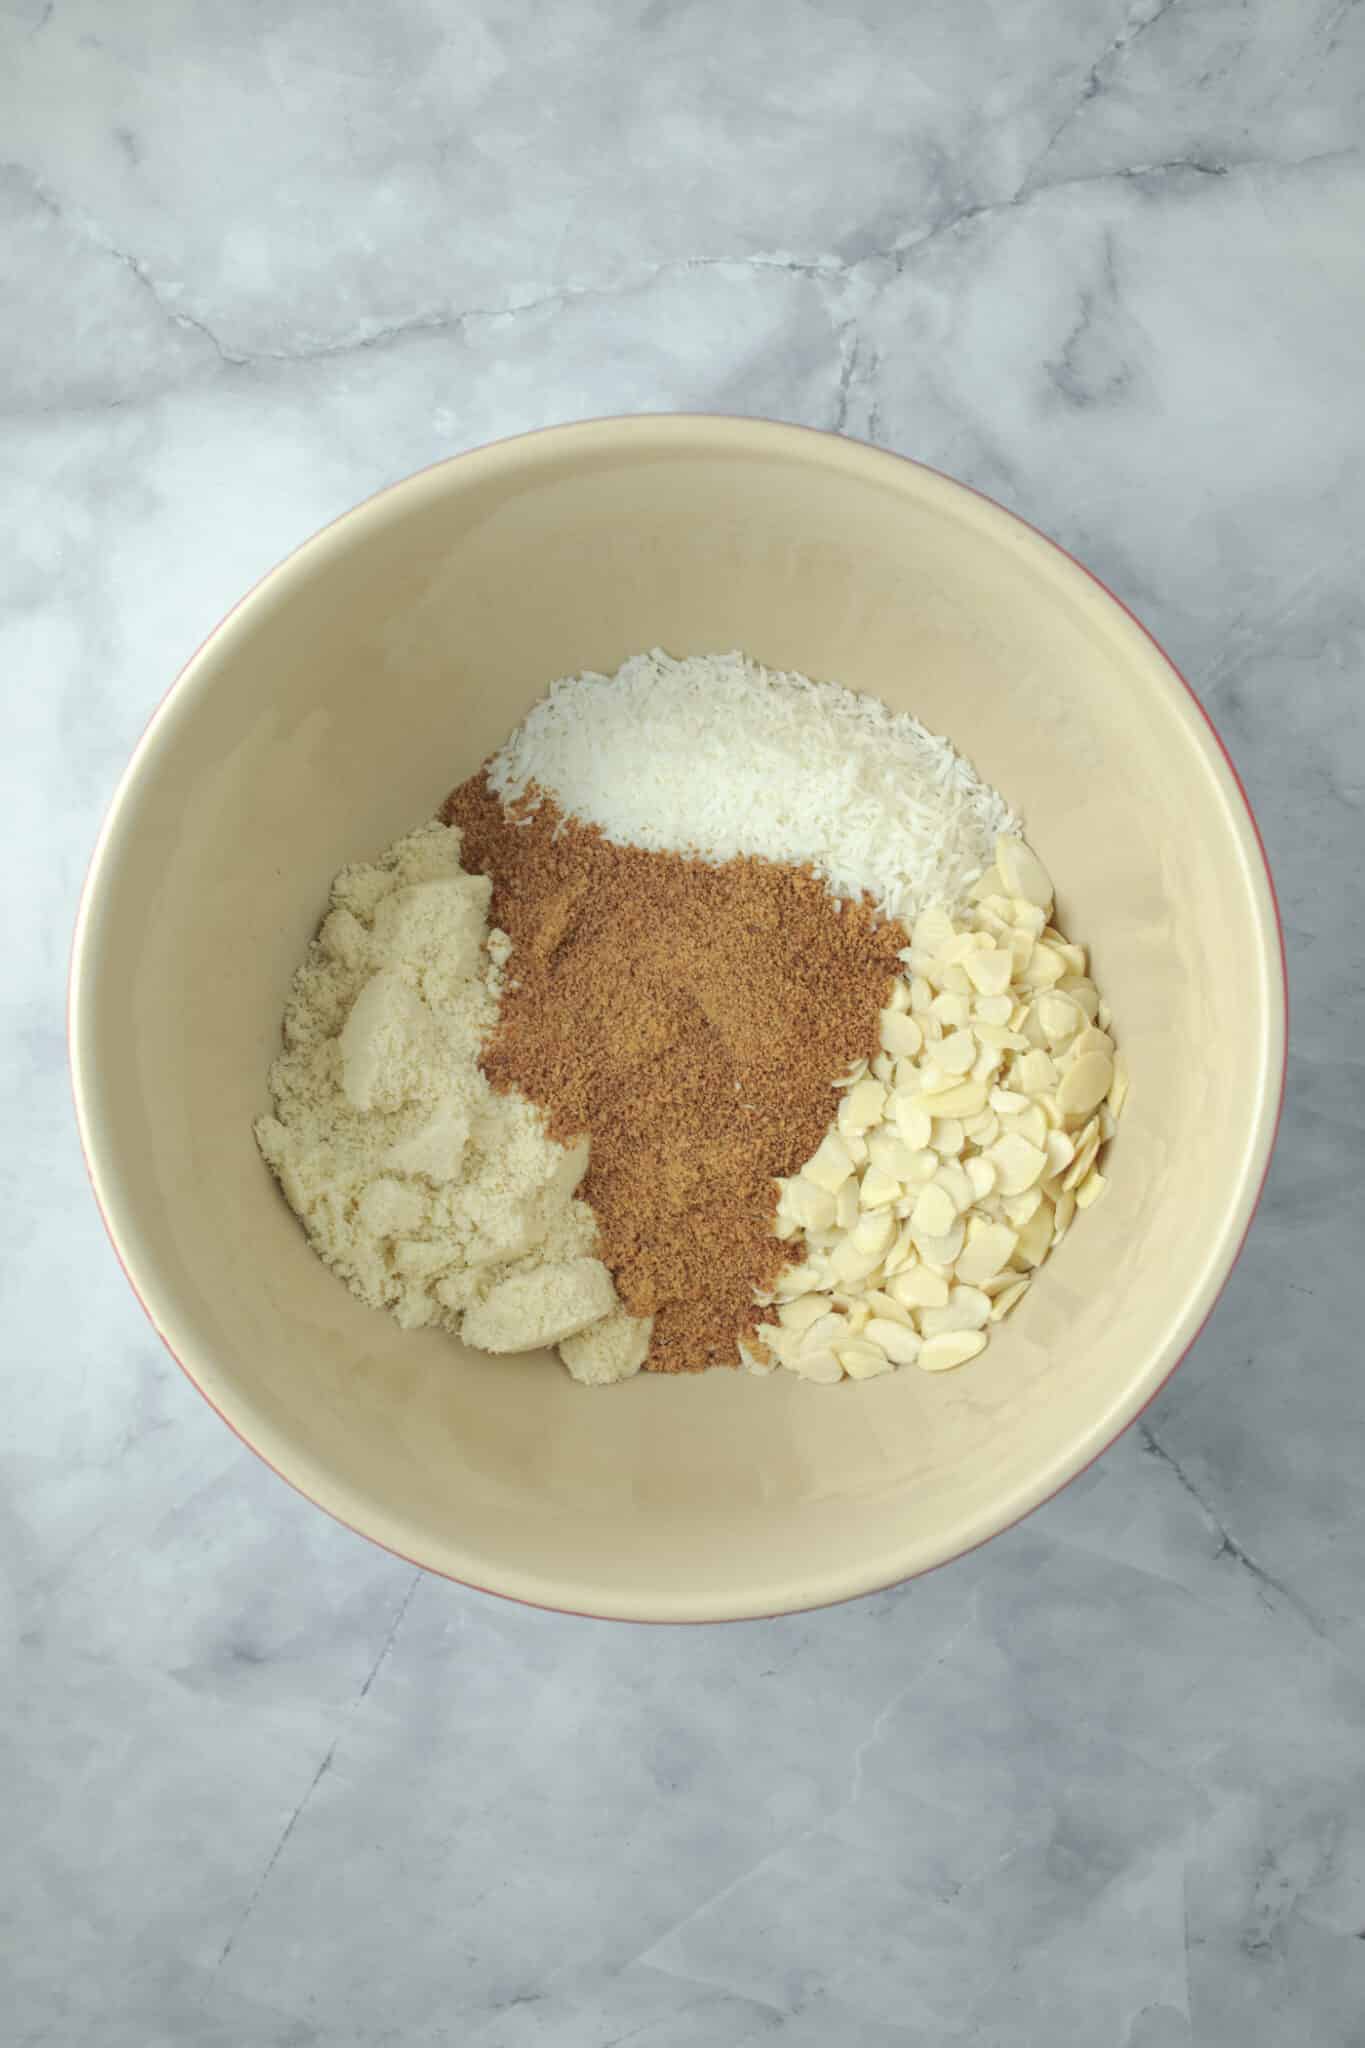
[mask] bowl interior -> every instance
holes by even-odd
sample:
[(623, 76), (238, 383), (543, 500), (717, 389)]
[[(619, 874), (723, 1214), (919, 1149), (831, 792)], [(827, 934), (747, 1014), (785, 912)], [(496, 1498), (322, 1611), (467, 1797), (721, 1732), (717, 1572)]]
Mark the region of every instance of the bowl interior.
[[(1243, 1236), (1267, 1158), (1281, 1079), (1281, 967), (1268, 882), (1243, 799), (1201, 712), (1144, 632), (1077, 565), (990, 503), (913, 464), (800, 430), (696, 419), (605, 423), (507, 443), (425, 473), (350, 514), (265, 580), (197, 655), (149, 729), (106, 823), (83, 908), (73, 984), (73, 1055), (79, 1113), (97, 1190), (120, 1253), (158, 1328), (213, 1404), (280, 1472), (350, 1524), (430, 1567), (534, 1601), (606, 1614), (682, 1619), (770, 1612), (865, 1591), (958, 1553), (1031, 1508), (1091, 1458), (1150, 1397), (1197, 1331)], [(1108, 1196), (1069, 1237), (1019, 1311), (970, 1369), (829, 1388), (722, 1372), (583, 1391), (544, 1355), (497, 1362), (361, 1307), (312, 1255), (252, 1142), (288, 980), (321, 913), (332, 873), (418, 822), (494, 748), (550, 680), (657, 644), (677, 653), (731, 650), (876, 694), (948, 734), (1013, 801), (1057, 882), (1062, 927), (1090, 948), (1133, 1074)]]

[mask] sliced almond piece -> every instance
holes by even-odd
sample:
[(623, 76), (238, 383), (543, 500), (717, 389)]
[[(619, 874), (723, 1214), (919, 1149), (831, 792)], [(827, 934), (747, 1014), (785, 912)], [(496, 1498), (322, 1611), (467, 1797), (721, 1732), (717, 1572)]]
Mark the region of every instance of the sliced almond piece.
[(1048, 1092), (1036, 1097), (1036, 1106), (1042, 1110), (1049, 1131), (1060, 1129), (1065, 1120), (1059, 1106), (1054, 1092)]
[(1011, 1133), (1021, 1137), (1037, 1147), (1045, 1149), (1049, 1128), (1043, 1109), (1036, 1103), (1030, 1103), (1024, 1110), (1017, 1114), (1001, 1118), (1002, 1133)]
[(1046, 989), (1054, 986), (1062, 980), (1067, 971), (1065, 963), (1052, 947), (1043, 940), (1035, 944), (1023, 976), (1024, 985), (1032, 989)]
[(994, 1297), (991, 1312), (991, 1323), (998, 1323), (1005, 1318), (1024, 1296), (1030, 1285), (1030, 1277), (1024, 1276), (1005, 1288)]
[(1061, 1184), (1064, 1192), (1074, 1192), (1091, 1171), (1099, 1149), (1098, 1132), (1085, 1145), (1078, 1145), (1076, 1157), (1063, 1176)]
[(956, 1263), (957, 1278), (964, 1284), (977, 1285), (992, 1278), (1007, 1266), (1014, 1253), (1017, 1240), (1015, 1231), (1005, 1224), (989, 1222), (975, 1215), (968, 1222), (964, 1246)]
[(1097, 1017), (1099, 1003), (1098, 991), (1088, 978), (1066, 975), (1058, 986), (1060, 991), (1071, 997), (1082, 1011), (1089, 1022)]
[(1011, 1025), (974, 1021), (972, 1029), (980, 1044), (1004, 1050), (1028, 1051), (1030, 1042), (1021, 1033), (1013, 1029)]
[(1000, 1192), (1006, 1196), (1023, 1192), (1040, 1178), (1046, 1166), (1046, 1155), (1043, 1149), (1016, 1135), (1007, 1133), (996, 1141), (986, 1154), (995, 1169)]
[(999, 1072), (1005, 1056), (1001, 1048), (981, 1042), (971, 1073), (971, 1077), (986, 1084), (989, 1089)]
[(830, 1312), (810, 1323), (800, 1337), (800, 1350), (815, 1350), (823, 1347), (832, 1348), (848, 1340), (849, 1326), (846, 1319), (838, 1313)]
[(980, 1202), (993, 1193), (996, 1183), (996, 1174), (993, 1162), (980, 1155), (968, 1158), (965, 1162), (965, 1171), (972, 1189), (974, 1200)]
[(810, 1329), (813, 1324), (829, 1313), (829, 1297), (816, 1294), (808, 1294), (782, 1304), (778, 1311), (779, 1321), (783, 1329), (800, 1336)]
[(838, 1124), (841, 1132), (850, 1131), (861, 1134), (881, 1121), (886, 1099), (886, 1090), (881, 1081), (865, 1076), (853, 1086), (843, 1098), (838, 1111)]
[(960, 1028), (968, 1022), (972, 1006), (966, 997), (949, 991), (944, 991), (935, 997), (930, 1011), (947, 1033)]
[(930, 1107), (932, 1097), (960, 1085), (958, 1078), (945, 1072), (936, 1061), (937, 1045), (930, 1048), (930, 1054), (917, 1069), (919, 1085), (917, 1098)]
[(1085, 1115), (1097, 1106), (1109, 1092), (1113, 1078), (1113, 1061), (1107, 1052), (1095, 1051), (1081, 1054), (1066, 1068), (1057, 1090), (1058, 1105), (1066, 1116)]
[(942, 1071), (957, 1076), (966, 1075), (971, 1068), (977, 1055), (977, 1042), (969, 1029), (956, 1029), (940, 1043), (935, 1054), (935, 1063)]
[(1006, 947), (975, 951), (963, 963), (967, 977), (979, 999), (997, 1001), (1004, 999), (1010, 986), (1012, 965), (1012, 951)]
[(1047, 1163), (1047, 1174), (1051, 1177), (1061, 1173), (1070, 1165), (1075, 1155), (1075, 1147), (1070, 1137), (1060, 1130), (1054, 1129), (1048, 1132), (1045, 1147)]
[(799, 1354), (804, 1340), (804, 1333), (786, 1329), (780, 1325), (764, 1324), (758, 1334), (764, 1347), (771, 1355), (787, 1364), (792, 1363)]
[(876, 1210), (897, 1202), (902, 1192), (901, 1182), (875, 1164), (869, 1164), (859, 1184), (859, 1204), (865, 1210)]
[(915, 1362), (921, 1369), (931, 1372), (951, 1370), (975, 1358), (985, 1348), (986, 1338), (980, 1331), (959, 1331), (938, 1336), (924, 1343)]
[(978, 903), (994, 895), (1007, 895), (998, 867), (992, 866), (984, 871), (969, 888), (968, 893), (969, 900)]
[(929, 908), (922, 912), (915, 921), (911, 934), (911, 944), (914, 951), (931, 959), (936, 958), (956, 935), (956, 928), (947, 913), (939, 908)]
[(1127, 1097), (1129, 1088), (1129, 1078), (1126, 1058), (1120, 1050), (1114, 1057), (1114, 1074), (1108, 1099), (1108, 1105), (1112, 1114), (1116, 1120), (1121, 1116)]
[(1107, 1190), (1108, 1180), (1097, 1170), (1092, 1170), (1076, 1189), (1075, 1194), (1077, 1208), (1083, 1210), (1091, 1206), (1100, 1199)]
[(850, 1378), (863, 1380), (892, 1370), (892, 1362), (879, 1346), (866, 1340), (865, 1334), (851, 1344), (841, 1347), (836, 1354), (844, 1370)]
[(881, 1266), (881, 1255), (859, 1249), (851, 1233), (830, 1251), (827, 1258), (828, 1273), (834, 1285), (841, 1290), (850, 1290), (869, 1279)]
[(849, 1147), (837, 1131), (829, 1131), (816, 1151), (801, 1170), (802, 1176), (834, 1196), (853, 1171), (853, 1158)]
[(921, 1261), (946, 1274), (954, 1265), (963, 1247), (965, 1239), (965, 1223), (959, 1218), (945, 1235), (914, 1232), (914, 1242)]
[(866, 1340), (877, 1345), (889, 1360), (896, 1365), (909, 1365), (916, 1362), (921, 1346), (921, 1340), (914, 1330), (900, 1321), (874, 1317), (868, 1324), (863, 1334)]
[(839, 1229), (845, 1231), (851, 1230), (857, 1221), (859, 1212), (858, 1189), (856, 1182), (850, 1179), (842, 1185), (835, 1199), (835, 1226)]
[(1056, 1200), (1054, 1223), (1054, 1244), (1060, 1241), (1072, 1221), (1076, 1208), (1076, 1196), (1069, 1192), (1061, 1192)]
[(827, 1348), (813, 1351), (802, 1351), (793, 1358), (782, 1360), (786, 1366), (803, 1379), (826, 1384), (838, 1383), (844, 1376), (844, 1369), (835, 1353)]
[(787, 1217), (801, 1229), (821, 1230), (831, 1227), (835, 1219), (835, 1196), (805, 1177), (801, 1176), (784, 1183), (778, 1206), (779, 1221)]
[(884, 1269), (889, 1279), (914, 1261), (913, 1236), (910, 1225), (907, 1221), (898, 1232), (884, 1259)]
[(1034, 1213), (1020, 1231), (1015, 1257), (1017, 1261), (1033, 1269), (1043, 1262), (1052, 1244), (1054, 1231), (1054, 1211), (1047, 1199), (1041, 1199)]
[(948, 1195), (957, 1213), (961, 1214), (972, 1207), (976, 1198), (972, 1184), (963, 1167), (952, 1161), (948, 1161), (937, 1171), (934, 1184), (942, 1188)]
[(942, 1237), (950, 1231), (956, 1219), (957, 1209), (947, 1192), (935, 1181), (923, 1186), (916, 1200), (911, 1219), (916, 1236)]
[(1021, 1056), (1017, 1063), (1018, 1084), (1028, 1095), (1035, 1096), (1052, 1090), (1057, 1085), (1058, 1075), (1056, 1065), (1048, 1053), (1038, 1049), (1032, 1049)]
[(959, 1330), (976, 1330), (984, 1328), (990, 1317), (991, 1299), (984, 1292), (970, 1286), (954, 1285), (950, 1290), (948, 1303), (940, 1308), (923, 1310), (920, 1317), (921, 1328), (925, 1339)]
[(906, 1309), (916, 1309), (943, 1306), (949, 1298), (948, 1280), (938, 1272), (918, 1264), (904, 1270), (888, 1281), (886, 1291)]
[(945, 1157), (956, 1157), (962, 1153), (965, 1143), (965, 1127), (960, 1117), (936, 1117), (933, 1126), (932, 1143), (935, 1150)]
[(1030, 933), (1024, 930), (1013, 929), (1010, 934), (1008, 942), (1011, 965), (1011, 980), (1015, 983), (1023, 983), (1034, 948), (1034, 941)]
[(915, 1327), (911, 1311), (897, 1301), (883, 1289), (869, 1289), (864, 1298), (873, 1319), (890, 1322), (910, 1331)]
[(850, 1234), (850, 1240), (861, 1251), (883, 1257), (897, 1234), (895, 1218), (884, 1212), (879, 1212), (861, 1215)]
[(884, 1008), (880, 1014), (880, 1039), (883, 1050), (894, 1057), (913, 1056), (919, 1053), (923, 1045), (923, 1032), (917, 1020), (906, 1011)]
[(1053, 990), (1039, 996), (1030, 1014), (1036, 1018), (1048, 1047), (1053, 1049), (1066, 1043), (1085, 1027), (1085, 1013), (1069, 996)]
[(1041, 1188), (1036, 1184), (1017, 1195), (1005, 1198), (1002, 1205), (1006, 1220), (1013, 1229), (1022, 1232), (1036, 1212), (1043, 1198)]
[(1008, 1026), (1014, 1005), (1008, 991), (1008, 978), (1005, 992), (980, 995), (973, 1006), (973, 1023), (985, 1023), (998, 1027)]
[(1113, 1040), (1107, 1032), (1092, 1025), (1087, 1025), (1078, 1035), (1071, 1048), (1074, 1055), (1079, 1056), (1087, 1052), (1101, 1051), (1113, 1056), (1114, 1050)]
[(922, 1148), (908, 1146), (893, 1125), (885, 1124), (870, 1133), (867, 1140), (869, 1166), (875, 1166), (895, 1178), (905, 1181), (914, 1170), (914, 1164)]
[(910, 1170), (906, 1175), (907, 1191), (912, 1193), (915, 1185), (932, 1180), (938, 1169), (939, 1157), (937, 1149), (927, 1147), (913, 1154)]
[(1049, 1043), (1036, 1010), (1031, 1008), (1026, 1014), (1020, 1027), (1020, 1032), (1025, 1041), (1025, 1049), (1032, 1048), (1044, 1050), (1049, 1049)]
[(775, 1286), (776, 1295), (790, 1299), (802, 1296), (824, 1285), (821, 1269), (815, 1262), (807, 1261), (801, 1264), (784, 1267), (778, 1276)]
[(951, 1117), (963, 1118), (977, 1114), (987, 1106), (987, 1088), (985, 1083), (971, 1078), (967, 1078), (924, 1098), (925, 1105), (935, 1117)]
[(1052, 882), (1042, 862), (1022, 838), (1002, 836), (997, 842), (995, 863), (1009, 896), (1021, 899), (1047, 910), (1054, 900)]

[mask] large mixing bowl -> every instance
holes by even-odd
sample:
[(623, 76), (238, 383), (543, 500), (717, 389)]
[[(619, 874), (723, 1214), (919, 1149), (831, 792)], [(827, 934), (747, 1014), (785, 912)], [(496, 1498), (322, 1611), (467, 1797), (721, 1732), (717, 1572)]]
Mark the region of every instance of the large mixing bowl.
[[(354, 1528), (435, 1571), (532, 1602), (605, 1615), (673, 1620), (746, 1616), (819, 1604), (882, 1586), (962, 1553), (1029, 1511), (1092, 1460), (1151, 1399), (1198, 1333), (1240, 1248), (1267, 1166), (1282, 1084), (1285, 982), (1266, 862), (1235, 774), (1197, 702), (1142, 626), (1064, 552), (987, 500), (916, 464), (829, 436), (755, 421), (634, 418), (559, 429), (466, 454), (381, 493), (309, 542), (260, 584), (203, 645), (159, 708), (124, 777), (98, 843), (78, 923), (71, 995), (71, 1045), (79, 1118), (95, 1190), (117, 1250), (156, 1328), (208, 1401), (279, 1474)], [(1013, 803), (1056, 881), (1063, 928), (1090, 947), (1133, 1078), (1104, 1202), (1086, 1213), (982, 1357), (960, 1371), (826, 1386), (719, 1371), (582, 1389), (548, 1355), (494, 1359), (362, 1307), (314, 1256), (252, 1141), (288, 984), (343, 862), (372, 855), (422, 818), (501, 741), (550, 680), (657, 646), (677, 654), (730, 650), (876, 694), (948, 735)]]

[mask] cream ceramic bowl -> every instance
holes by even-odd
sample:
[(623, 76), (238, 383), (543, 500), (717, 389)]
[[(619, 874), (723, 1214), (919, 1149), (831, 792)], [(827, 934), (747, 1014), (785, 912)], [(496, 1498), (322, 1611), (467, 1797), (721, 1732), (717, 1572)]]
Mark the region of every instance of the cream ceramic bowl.
[[(1152, 1398), (1198, 1332), (1239, 1250), (1265, 1173), (1282, 1086), (1285, 982), (1265, 857), (1233, 770), (1197, 702), (1142, 627), (1070, 557), (991, 502), (912, 462), (814, 432), (743, 420), (645, 417), (552, 430), (447, 461), (377, 496), (301, 547), (219, 626), (162, 702), (123, 779), (98, 843), (78, 922), (71, 993), (71, 1046), (79, 1120), (95, 1190), (118, 1253), (157, 1330), (209, 1402), (279, 1474), (353, 1528), (432, 1570), (527, 1601), (608, 1616), (681, 1620), (739, 1617), (812, 1606), (881, 1587), (967, 1551), (1035, 1507), (1094, 1458)], [(1090, 946), (1133, 1076), (1106, 1201), (1086, 1215), (982, 1358), (959, 1372), (823, 1386), (721, 1372), (582, 1390), (546, 1354), (496, 1361), (362, 1307), (316, 1259), (258, 1156), (252, 1137), (289, 981), (344, 861), (370, 855), (427, 815), (500, 741), (551, 680), (658, 645), (676, 653), (732, 650), (876, 694), (948, 734), (1016, 805), (1057, 883), (1065, 930)]]

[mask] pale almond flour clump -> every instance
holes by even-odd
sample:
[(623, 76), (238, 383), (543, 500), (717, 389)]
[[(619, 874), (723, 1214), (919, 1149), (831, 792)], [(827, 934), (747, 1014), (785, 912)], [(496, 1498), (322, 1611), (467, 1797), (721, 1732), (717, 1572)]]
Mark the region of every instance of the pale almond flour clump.
[(576, 1377), (599, 1382), (637, 1370), (648, 1343), (648, 1326), (622, 1316), (609, 1270), (596, 1258), (597, 1228), (592, 1212), (575, 1194), (588, 1165), (588, 1140), (566, 1147), (549, 1139), (540, 1110), (517, 1092), (493, 1092), (479, 1066), (480, 1049), (496, 1022), (509, 940), (486, 926), (491, 883), (462, 869), (460, 831), (434, 821), (398, 841), (376, 863), (343, 868), (332, 887), (331, 908), (294, 979), (284, 1018), (285, 1049), (269, 1071), (273, 1113), (257, 1121), (257, 1142), (318, 1253), (366, 1304), (389, 1309), (404, 1328), (438, 1325), (483, 1349), (506, 1352), (574, 1341), (564, 1358)]

